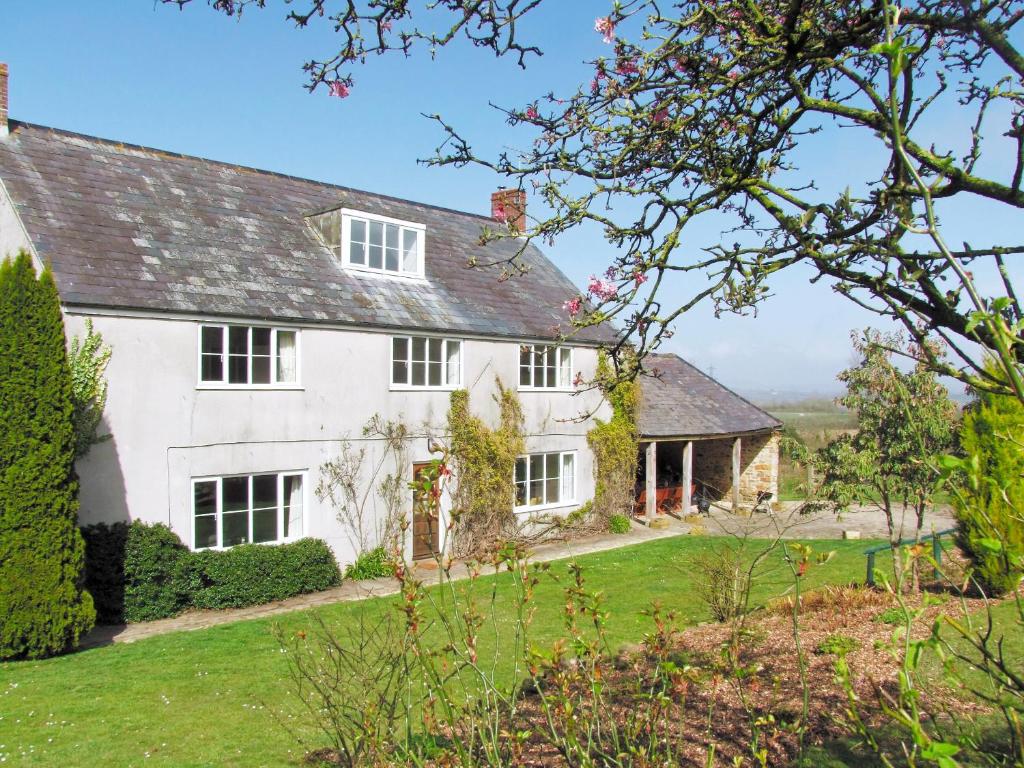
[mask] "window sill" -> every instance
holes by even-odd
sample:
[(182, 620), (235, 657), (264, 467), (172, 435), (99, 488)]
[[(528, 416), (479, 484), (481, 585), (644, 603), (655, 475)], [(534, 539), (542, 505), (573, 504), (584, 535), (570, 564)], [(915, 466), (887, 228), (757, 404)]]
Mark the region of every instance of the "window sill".
[(214, 551), (219, 552), (228, 551), (239, 546), (246, 546), (252, 544), (259, 546), (278, 546), (293, 543), (304, 537), (291, 537), (285, 539), (272, 541), (260, 542), (244, 542), (239, 544), (223, 547), (214, 546), (210, 547), (195, 548), (191, 548), (191, 551), (196, 552)]
[(255, 385), (249, 384), (205, 383), (201, 383), (196, 386), (196, 390), (217, 391), (215, 390), (232, 391), (302, 391), (306, 388), (299, 384), (257, 384)]
[(568, 500), (544, 505), (514, 507), (513, 513), (517, 515), (527, 515), (531, 514), (576, 506), (577, 502), (574, 500)]
[(573, 394), (579, 391), (573, 387), (528, 387), (520, 385), (518, 388), (518, 392), (531, 393), (529, 392), (542, 393), (566, 393)]
[(460, 389), (460, 385), (428, 386), (407, 385), (397, 384), (390, 384), (389, 391), (397, 392), (452, 392)]
[(424, 273), (410, 273), (394, 272), (382, 269), (377, 269), (370, 267), (366, 267), (346, 262), (342, 265), (345, 270), (358, 275), (370, 276), (374, 278), (386, 278), (409, 282), (429, 283)]

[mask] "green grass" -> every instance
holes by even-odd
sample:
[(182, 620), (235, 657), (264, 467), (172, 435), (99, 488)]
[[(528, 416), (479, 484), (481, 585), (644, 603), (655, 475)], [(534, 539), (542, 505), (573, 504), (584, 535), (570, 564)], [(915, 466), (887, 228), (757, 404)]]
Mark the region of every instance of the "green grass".
[[(319, 745), (315, 737), (307, 748), (300, 745), (279, 726), (263, 706), (276, 708), (289, 697), (286, 661), (271, 633), (275, 620), (290, 634), (310, 626), (314, 612), (298, 612), (271, 619), (246, 621), (193, 632), (179, 632), (128, 644), (114, 645), (44, 661), (0, 664), (0, 753), (8, 766), (75, 766), (89, 764), (117, 766), (297, 766), (305, 749)], [(589, 588), (602, 591), (611, 616), (608, 635), (612, 647), (639, 640), (653, 625), (641, 612), (655, 600), (678, 614), (683, 625), (709, 619), (694, 592), (689, 557), (715, 540), (704, 537), (677, 537), (581, 557)], [(546, 579), (538, 588), (534, 640), (547, 644), (560, 635), (567, 570), (565, 560), (552, 564), (551, 573), (560, 580)], [(872, 542), (816, 542), (818, 550), (837, 550), (837, 557), (809, 572), (808, 586), (864, 580), (863, 550)], [(397, 605), (392, 597), (320, 608), (315, 612), (330, 624), (349, 624), (362, 611), (378, 616)], [(789, 583), (778, 554), (759, 577), (754, 599), (762, 601), (780, 594)], [(510, 577), (506, 574), (477, 581), (479, 595), (497, 586), (498, 626), (511, 625)]]

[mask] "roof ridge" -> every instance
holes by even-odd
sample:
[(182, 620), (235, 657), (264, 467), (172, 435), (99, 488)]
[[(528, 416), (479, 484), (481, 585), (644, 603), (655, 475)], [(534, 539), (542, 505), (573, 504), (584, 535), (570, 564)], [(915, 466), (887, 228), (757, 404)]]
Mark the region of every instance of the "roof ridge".
[(670, 352), (664, 353), (651, 353), (651, 356), (658, 357), (674, 357), (689, 368), (701, 376), (717, 385), (756, 410), (776, 422), (780, 426), (784, 425), (782, 421), (767, 411), (725, 385), (716, 379), (701, 370), (687, 360), (681, 357), (678, 353)]
[(363, 194), (391, 201), (429, 208), (436, 210), (493, 222), (494, 219), (486, 215), (461, 210), (382, 193), (365, 190), (266, 169), (218, 160), (202, 156), (172, 151), (93, 135), (14, 119), (9, 119), (10, 135), (15, 134), (15, 126), (47, 131), (52, 133), (95, 141), (114, 146), (154, 153), (159, 155), (188, 160), (195, 160), (219, 166), (236, 169), (279, 178), (314, 184), (332, 189)]

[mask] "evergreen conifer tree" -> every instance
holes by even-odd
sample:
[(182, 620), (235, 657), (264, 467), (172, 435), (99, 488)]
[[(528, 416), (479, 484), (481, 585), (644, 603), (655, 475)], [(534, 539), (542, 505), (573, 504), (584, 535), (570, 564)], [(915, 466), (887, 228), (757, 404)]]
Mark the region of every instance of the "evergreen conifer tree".
[(94, 625), (95, 613), (91, 596), (83, 590), (84, 543), (77, 525), (77, 479), (74, 468), (75, 440), (71, 386), (63, 324), (56, 286), (48, 269), (37, 278), (30, 256), (24, 252), (0, 265), (0, 658), (41, 658), (75, 647), (80, 637)]

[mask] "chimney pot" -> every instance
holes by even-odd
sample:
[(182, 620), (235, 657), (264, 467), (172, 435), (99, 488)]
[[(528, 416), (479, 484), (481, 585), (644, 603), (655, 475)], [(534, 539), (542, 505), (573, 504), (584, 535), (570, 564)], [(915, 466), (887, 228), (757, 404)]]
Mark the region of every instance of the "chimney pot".
[(0, 137), (8, 135), (8, 84), (9, 76), (8, 65), (5, 63), (0, 63)]
[(500, 187), (491, 196), (491, 216), (496, 220), (506, 224), (512, 230), (516, 232), (523, 232), (526, 228), (526, 191), (521, 189), (508, 189)]

